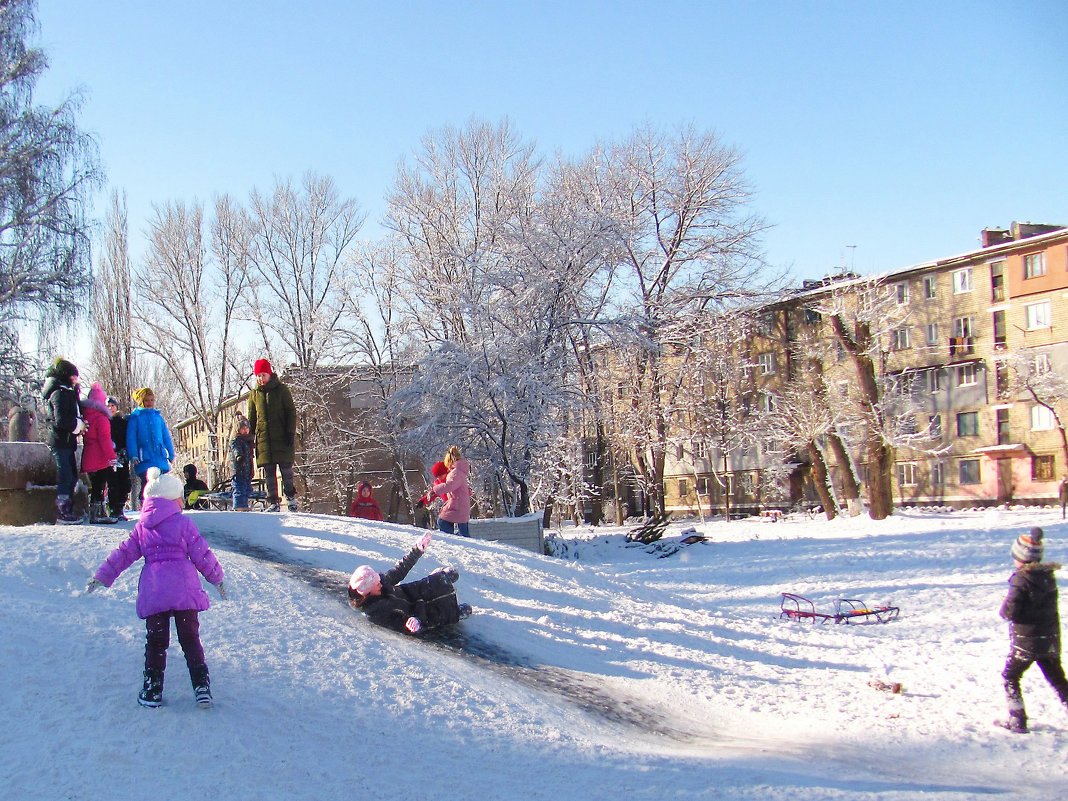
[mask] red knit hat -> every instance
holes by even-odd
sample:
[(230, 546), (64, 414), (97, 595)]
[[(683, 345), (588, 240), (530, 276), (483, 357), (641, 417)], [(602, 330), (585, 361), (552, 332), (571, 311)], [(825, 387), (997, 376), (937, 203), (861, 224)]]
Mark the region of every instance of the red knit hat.
[(444, 479), (448, 474), (449, 471), (442, 460), (434, 463), (431, 469), (431, 474), (436, 478)]
[(253, 373), (255, 374), (268, 373), (274, 373), (269, 360), (262, 358), (255, 361)]

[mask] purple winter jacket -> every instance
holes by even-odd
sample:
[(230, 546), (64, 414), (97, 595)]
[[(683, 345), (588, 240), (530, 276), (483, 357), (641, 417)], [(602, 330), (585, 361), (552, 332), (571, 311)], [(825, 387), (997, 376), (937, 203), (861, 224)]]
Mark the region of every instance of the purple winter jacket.
[(128, 538), (114, 550), (96, 572), (95, 578), (109, 588), (120, 574), (142, 556), (146, 562), (140, 574), (136, 610), (139, 617), (143, 619), (160, 612), (190, 610), (204, 611), (210, 607), (210, 599), (201, 584), (197, 571), (211, 584), (217, 584), (224, 579), (223, 569), (192, 521), (182, 514), (180, 502), (161, 498), (145, 498), (138, 522)]

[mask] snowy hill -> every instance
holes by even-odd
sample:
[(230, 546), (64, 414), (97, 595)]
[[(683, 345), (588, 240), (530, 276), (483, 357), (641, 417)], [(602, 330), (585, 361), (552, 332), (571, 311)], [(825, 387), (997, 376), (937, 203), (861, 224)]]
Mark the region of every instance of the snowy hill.
[[(229, 596), (200, 617), (216, 703), (208, 712), (195, 708), (180, 648), (173, 636), (161, 710), (137, 706), (145, 630), (133, 611), (139, 563), (107, 590), (84, 595), (87, 577), (132, 526), (0, 528), (0, 675), (3, 679), (0, 780), (8, 799), (192, 799), (357, 799), (379, 795), (408, 799), (923, 799), (1058, 798), (1068, 777), (1068, 715), (1034, 667), (1023, 681), (1034, 733), (1016, 736), (990, 725), (1005, 712), (999, 673), (1008, 650), (1006, 625), (996, 616), (1011, 568), (1009, 549), (1016, 535), (1034, 524), (1046, 527), (1048, 562), (1068, 559), (1068, 527), (1053, 510), (901, 513), (886, 521), (793, 519), (697, 524), (710, 539), (663, 558), (627, 543), (619, 529), (565, 529), (560, 559), (438, 534), (412, 576), (449, 563), (460, 569), (459, 595), (477, 610), (453, 635), (428, 643), (374, 628), (344, 603), (347, 574), (364, 561), (386, 570), (419, 537), (413, 528), (323, 516), (190, 512), (226, 568)], [(778, 619), (780, 592), (800, 592), (828, 611), (839, 596), (897, 605), (902, 617), (883, 626), (807, 625)], [(868, 686), (870, 681), (901, 682), (905, 692), (896, 695)], [(665, 538), (677, 540), (680, 523)]]

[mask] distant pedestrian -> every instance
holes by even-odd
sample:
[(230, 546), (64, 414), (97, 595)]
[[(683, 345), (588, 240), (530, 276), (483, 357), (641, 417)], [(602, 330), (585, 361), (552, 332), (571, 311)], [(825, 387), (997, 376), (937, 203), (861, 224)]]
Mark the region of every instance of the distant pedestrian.
[(1011, 551), (1016, 569), (1009, 579), (1009, 590), (1000, 610), (1000, 616), (1009, 621), (1011, 651), (1002, 674), (1008, 702), (1009, 719), (998, 724), (1016, 733), (1027, 733), (1028, 724), (1020, 683), (1024, 673), (1033, 663), (1037, 663), (1043, 675), (1056, 692), (1062, 704), (1068, 709), (1068, 684), (1060, 657), (1060, 627), (1058, 607), (1058, 591), (1054, 572), (1061, 565), (1043, 562), (1044, 544), (1043, 529), (1036, 527), (1016, 539)]
[(470, 537), (469, 526), (472, 493), (469, 485), (470, 463), (462, 457), (458, 446), (454, 445), (448, 448), (443, 460), (448, 472), (444, 480), (433, 485), (432, 490), (435, 494), (446, 498), (438, 517), (438, 530), (449, 534), (457, 533), (464, 537)]
[(253, 465), (253, 438), (251, 434), (249, 421), (242, 416), (235, 419), (233, 436), (230, 445), (230, 460), (233, 473), (232, 484), (232, 510), (245, 512), (249, 511), (249, 502), (252, 489)]
[(208, 485), (201, 479), (197, 476), (198, 471), (195, 465), (190, 463), (183, 466), (183, 475), (185, 480), (184, 489), (184, 493), (185, 503), (187, 508), (203, 509), (207, 508), (206, 503), (200, 500), (201, 496), (209, 491)]
[(109, 515), (105, 512), (104, 492), (117, 460), (111, 430), (111, 413), (107, 405), (107, 396), (100, 384), (94, 381), (87, 396), (81, 403), (82, 413), (86, 423), (86, 429), (83, 435), (82, 471), (90, 476), (90, 523), (112, 524), (117, 522), (117, 518)]
[(381, 509), (373, 494), (373, 489), (370, 483), (362, 480), (357, 487), (357, 496), (351, 503), (347, 513), (349, 517), (366, 519), (374, 521), (382, 521), (384, 517)]
[(280, 511), (280, 498), (278, 490), (278, 474), (280, 473), (289, 511), (298, 511), (292, 468), (295, 454), (296, 410), (290, 390), (274, 373), (270, 363), (267, 359), (258, 359), (253, 366), (257, 384), (251, 391), (248, 402), (247, 415), (255, 441), (257, 466), (263, 469), (269, 504), (268, 511)]
[(1065, 519), (1066, 515), (1066, 510), (1068, 510), (1068, 476), (1066, 476), (1059, 485), (1059, 497), (1062, 513), (1062, 519)]
[(191, 519), (183, 514), (183, 484), (173, 473), (161, 474), (158, 467), (152, 466), (146, 472), (145, 500), (139, 520), (126, 540), (110, 554), (89, 582), (86, 591), (91, 593), (101, 586), (111, 587), (118, 576), (139, 559), (146, 561), (139, 577), (136, 607), (138, 616), (146, 622), (145, 662), (142, 687), (137, 702), (146, 707), (161, 706), (166, 655), (170, 639), (170, 622), (173, 617), (192, 683), (196, 702), (200, 706), (210, 706), (212, 702), (209, 674), (199, 633), (199, 613), (210, 608), (211, 603), (201, 584), (198, 573), (215, 586), (221, 598), (226, 598), (223, 569)]
[(169, 472), (176, 455), (171, 435), (162, 414), (155, 407), (155, 396), (152, 388), (144, 387), (133, 391), (132, 398), (137, 405), (127, 420), (127, 452), (134, 470), (140, 481), (140, 498), (144, 498), (146, 478), (149, 469), (154, 466), (162, 473)]
[(107, 503), (110, 515), (120, 521), (126, 521), (125, 506), (130, 495), (131, 487), (130, 467), (126, 449), (127, 433), (127, 416), (121, 413), (117, 399), (110, 396), (107, 399), (107, 405), (111, 415), (110, 422), (112, 443), (116, 454), (116, 463), (108, 476)]
[(71, 362), (60, 357), (49, 367), (42, 389), (43, 398), (48, 410), (48, 418), (50, 426), (48, 443), (57, 467), (57, 493), (56, 497), (57, 521), (62, 524), (80, 524), (83, 517), (74, 513), (73, 493), (77, 477), (76, 451), (79, 437), (85, 429), (85, 423), (81, 415), (78, 390), (79, 374), (78, 368)]

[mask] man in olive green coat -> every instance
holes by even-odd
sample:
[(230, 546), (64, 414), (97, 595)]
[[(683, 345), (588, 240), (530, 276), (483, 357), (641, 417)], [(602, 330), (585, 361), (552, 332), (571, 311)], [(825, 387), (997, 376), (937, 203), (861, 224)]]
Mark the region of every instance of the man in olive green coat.
[(296, 411), (290, 390), (275, 375), (267, 358), (255, 361), (254, 372), (257, 384), (250, 393), (247, 410), (250, 431), (254, 434), (257, 466), (264, 470), (269, 507), (269, 511), (278, 512), (280, 508), (277, 473), (281, 473), (283, 489), (290, 511), (298, 511), (293, 477), (294, 445), (296, 429)]

